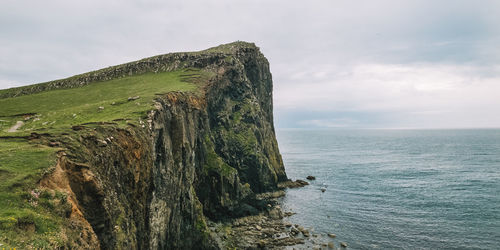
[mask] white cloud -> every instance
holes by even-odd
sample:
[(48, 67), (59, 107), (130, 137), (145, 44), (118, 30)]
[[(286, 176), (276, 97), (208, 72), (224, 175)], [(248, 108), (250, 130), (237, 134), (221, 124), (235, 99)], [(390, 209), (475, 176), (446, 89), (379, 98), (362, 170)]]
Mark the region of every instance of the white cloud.
[(18, 82), (12, 80), (6, 79), (0, 79), (0, 86), (5, 86), (5, 88), (10, 88), (15, 87), (22, 86), (22, 84)]
[[(291, 84), (281, 85), (275, 95), (276, 108), (281, 111), (300, 110), (308, 109), (324, 113), (335, 112), (393, 113), (400, 115), (392, 117), (407, 122), (408, 126), (424, 126), (426, 121), (433, 121), (432, 124), (440, 127), (475, 126), (474, 123), (484, 126), (500, 126), (500, 74), (498, 74), (498, 66), (484, 67), (465, 65), (433, 64), (362, 64), (352, 66), (352, 68), (340, 68), (329, 65), (318, 68), (322, 72), (326, 72), (328, 67), (331, 73), (326, 73), (327, 77), (316, 77), (315, 69), (304, 71), (291, 77)], [(338, 122), (327, 119), (319, 120), (315, 119), (308, 122), (314, 125), (328, 127), (337, 126)], [(496, 72), (496, 75), (485, 77), (480, 74), (485, 71)]]

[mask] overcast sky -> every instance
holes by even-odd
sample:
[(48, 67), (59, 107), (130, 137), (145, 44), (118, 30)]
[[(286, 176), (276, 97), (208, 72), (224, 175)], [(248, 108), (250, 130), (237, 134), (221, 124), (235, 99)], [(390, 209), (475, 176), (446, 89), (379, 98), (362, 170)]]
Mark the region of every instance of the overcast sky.
[(238, 40), (256, 42), (270, 62), (274, 81), (275, 122), (278, 128), (312, 127), (347, 128), (445, 128), (500, 127), (500, 1), (422, 0), (344, 0), (274, 1), (270, 0), (128, 1), (53, 1), (0, 0), (0, 89), (67, 77), (72, 75), (168, 52), (201, 50), (213, 46)]

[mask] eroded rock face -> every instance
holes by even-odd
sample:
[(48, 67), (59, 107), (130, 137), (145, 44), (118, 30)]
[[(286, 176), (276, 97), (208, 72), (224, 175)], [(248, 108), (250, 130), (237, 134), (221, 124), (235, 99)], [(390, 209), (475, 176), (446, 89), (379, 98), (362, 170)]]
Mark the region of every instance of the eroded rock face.
[(269, 191), (276, 188), (277, 183), (287, 179), (275, 137), (272, 108), (272, 79), (267, 59), (255, 48), (246, 48), (238, 52), (237, 59), (227, 62), (219, 72), (224, 72), (212, 86), (207, 95), (208, 108), (209, 114), (213, 114), (209, 118), (215, 141), (217, 153), (230, 165), (237, 169), (243, 182), (249, 183), (251, 188), (255, 192)]
[[(167, 70), (171, 68), (196, 67), (213, 72), (213, 77), (200, 94), (170, 93), (158, 97), (155, 101), (154, 109), (149, 113), (144, 126), (119, 127), (112, 124), (104, 124), (86, 127), (82, 126), (72, 134), (61, 138), (61, 145), (67, 149), (58, 162), (75, 163), (61, 168), (68, 184), (64, 187), (71, 195), (77, 208), (91, 227), (99, 243), (100, 247), (106, 249), (216, 249), (221, 247), (213, 238), (207, 227), (206, 219), (215, 220), (252, 214), (263, 205), (255, 201), (255, 194), (276, 189), (278, 182), (287, 180), (284, 168), (275, 137), (272, 110), (272, 81), (267, 60), (253, 44), (236, 43), (228, 45), (221, 51), (193, 54), (176, 54), (161, 56), (122, 66), (108, 75), (104, 72), (84, 75), (83, 82), (89, 77), (93, 79), (106, 79), (121, 72), (143, 73), (149, 70)], [(51, 86), (64, 86), (55, 81)], [(55, 176), (48, 176), (46, 182)], [(67, 246), (75, 246), (74, 242)]]

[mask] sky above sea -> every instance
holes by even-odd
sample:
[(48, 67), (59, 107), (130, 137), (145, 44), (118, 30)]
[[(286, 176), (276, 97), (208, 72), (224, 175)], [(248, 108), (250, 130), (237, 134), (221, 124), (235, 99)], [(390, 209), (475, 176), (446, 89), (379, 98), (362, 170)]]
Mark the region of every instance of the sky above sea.
[(193, 51), (239, 40), (255, 42), (270, 61), (274, 84), (274, 101), (275, 123), (278, 128), (473, 128), (500, 127), (500, 1), (444, 0), (440, 1), (420, 0), (349, 0), (276, 1), (250, 0), (193, 1), (125, 0), (99, 1), (93, 0), (76, 2), (59, 0), (37, 1), (4, 0), (0, 5), (0, 89), (25, 85), (62, 78), (159, 54), (181, 51)]

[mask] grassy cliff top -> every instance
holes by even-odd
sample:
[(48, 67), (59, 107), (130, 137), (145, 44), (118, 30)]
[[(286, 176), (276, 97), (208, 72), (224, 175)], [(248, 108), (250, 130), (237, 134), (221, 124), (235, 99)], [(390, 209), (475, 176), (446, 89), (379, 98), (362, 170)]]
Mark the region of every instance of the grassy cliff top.
[(161, 55), (110, 67), (58, 80), (10, 89), (0, 90), (0, 136), (19, 136), (28, 134), (32, 132), (51, 132), (62, 129), (67, 129), (74, 125), (99, 122), (109, 122), (119, 120), (125, 121), (129, 120), (136, 121), (144, 116), (151, 107), (154, 96), (173, 91), (196, 91), (207, 82), (213, 73), (203, 69), (204, 63), (208, 65), (247, 49), (254, 50), (259, 50), (253, 43), (242, 42), (238, 41), (196, 52), (183, 52)]
[(135, 61), (109, 67), (77, 75), (62, 79), (25, 86), (17, 87), (8, 89), (0, 90), (0, 99), (5, 98), (31, 94), (54, 89), (60, 89), (80, 87), (88, 84), (135, 75), (139, 75), (147, 73), (151, 73), (168, 72), (188, 68), (199, 68), (207, 65), (202, 64), (210, 64), (210, 58), (226, 58), (229, 56), (236, 55), (239, 51), (250, 50), (260, 50), (252, 43), (238, 41), (231, 43), (221, 45), (204, 50), (195, 52), (178, 52), (154, 56)]
[(72, 126), (86, 123), (105, 122), (110, 122), (118, 120), (128, 120), (133, 122), (146, 116), (147, 111), (152, 109), (153, 100), (155, 96), (174, 91), (197, 91), (197, 85), (194, 80), (206, 77), (207, 73), (196, 69), (189, 69), (170, 72), (156, 73), (149, 73), (110, 80), (87, 85), (78, 88), (60, 89), (45, 91), (29, 95), (0, 99), (0, 135), (24, 135), (33, 132), (41, 133), (64, 129), (68, 129)]

